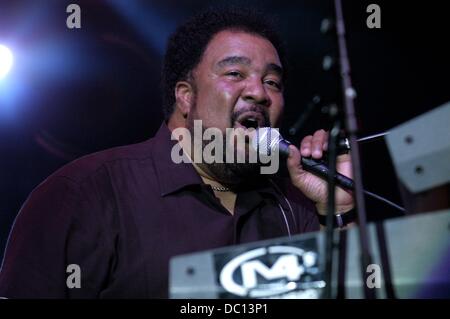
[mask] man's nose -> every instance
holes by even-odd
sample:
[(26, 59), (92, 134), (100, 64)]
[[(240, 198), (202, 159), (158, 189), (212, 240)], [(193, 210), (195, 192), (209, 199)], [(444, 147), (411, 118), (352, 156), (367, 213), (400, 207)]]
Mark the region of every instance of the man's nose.
[(253, 104), (257, 104), (263, 106), (270, 106), (271, 102), (270, 98), (263, 83), (258, 79), (253, 79), (255, 80), (250, 80), (248, 81), (243, 93), (243, 97), (245, 101)]

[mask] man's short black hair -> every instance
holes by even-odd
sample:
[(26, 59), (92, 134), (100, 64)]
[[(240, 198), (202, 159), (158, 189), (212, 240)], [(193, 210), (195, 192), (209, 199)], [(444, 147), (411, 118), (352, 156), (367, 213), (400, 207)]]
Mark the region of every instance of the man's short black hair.
[(175, 32), (169, 39), (163, 65), (162, 78), (163, 102), (163, 108), (164, 116), (167, 121), (173, 112), (175, 103), (175, 87), (177, 82), (187, 80), (190, 73), (200, 62), (203, 54), (208, 44), (215, 34), (225, 30), (234, 30), (247, 32), (261, 36), (269, 40), (277, 51), (285, 72), (287, 67), (285, 59), (283, 46), (274, 26), (273, 20), (267, 16), (253, 9), (229, 7), (218, 9), (208, 9), (194, 16), (178, 28)]

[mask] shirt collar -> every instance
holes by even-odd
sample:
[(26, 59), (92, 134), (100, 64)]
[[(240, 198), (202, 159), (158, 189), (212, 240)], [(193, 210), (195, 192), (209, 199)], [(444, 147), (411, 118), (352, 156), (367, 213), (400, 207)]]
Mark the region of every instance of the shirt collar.
[(171, 139), (171, 132), (164, 121), (154, 137), (154, 147), (153, 158), (157, 176), (161, 191), (161, 197), (177, 191), (185, 187), (192, 185), (199, 185), (203, 183), (201, 178), (191, 163), (175, 163), (171, 157), (172, 148), (176, 145), (177, 141)]

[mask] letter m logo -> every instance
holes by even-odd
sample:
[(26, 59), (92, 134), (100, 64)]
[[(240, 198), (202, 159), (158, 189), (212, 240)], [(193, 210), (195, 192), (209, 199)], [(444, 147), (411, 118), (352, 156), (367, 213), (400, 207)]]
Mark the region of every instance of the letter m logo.
[(255, 260), (244, 263), (241, 267), (243, 286), (249, 289), (255, 288), (258, 284), (257, 273), (268, 281), (282, 278), (286, 278), (290, 281), (298, 281), (304, 270), (303, 266), (299, 265), (298, 256), (294, 255), (284, 255), (279, 257), (272, 267), (268, 267), (259, 260)]

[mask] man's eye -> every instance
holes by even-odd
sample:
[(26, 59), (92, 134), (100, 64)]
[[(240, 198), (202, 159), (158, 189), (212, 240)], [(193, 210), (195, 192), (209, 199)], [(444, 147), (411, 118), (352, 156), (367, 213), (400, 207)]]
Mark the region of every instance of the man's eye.
[(231, 72), (227, 72), (226, 75), (228, 75), (232, 77), (243, 77), (241, 73), (237, 71), (229, 71)]
[(265, 83), (276, 88), (281, 90), (282, 87), (281, 84), (273, 80), (267, 80), (263, 82)]

